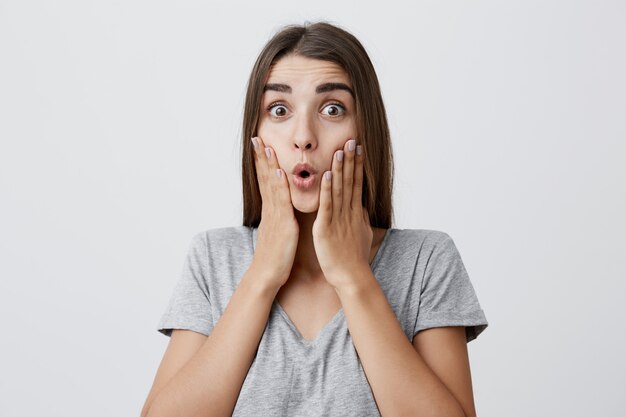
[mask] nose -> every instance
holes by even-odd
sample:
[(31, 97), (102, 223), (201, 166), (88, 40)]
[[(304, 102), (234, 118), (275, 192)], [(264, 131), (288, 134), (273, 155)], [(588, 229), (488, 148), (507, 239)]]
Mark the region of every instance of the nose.
[(317, 146), (317, 136), (315, 131), (314, 124), (307, 115), (301, 115), (297, 118), (293, 136), (294, 147), (303, 151), (306, 150), (314, 150)]

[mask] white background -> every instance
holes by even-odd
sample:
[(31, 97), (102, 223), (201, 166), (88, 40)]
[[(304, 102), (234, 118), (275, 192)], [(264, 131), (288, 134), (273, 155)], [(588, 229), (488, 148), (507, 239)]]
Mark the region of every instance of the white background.
[(626, 221), (626, 4), (622, 1), (462, 1), (394, 2), (372, 5), (334, 1), (229, 3), (141, 1), (0, 1), (0, 6), (0, 321), (0, 415), (5, 416), (138, 416), (169, 338), (155, 330), (179, 276), (191, 236), (208, 228), (241, 225), (240, 126), (247, 78), (261, 46), (284, 24), (324, 19), (348, 29), (364, 43), (378, 72), (391, 126), (396, 172), (394, 227), (445, 230), (456, 242), (490, 325), (469, 346), (476, 405), (479, 416), (623, 416), (625, 360)]

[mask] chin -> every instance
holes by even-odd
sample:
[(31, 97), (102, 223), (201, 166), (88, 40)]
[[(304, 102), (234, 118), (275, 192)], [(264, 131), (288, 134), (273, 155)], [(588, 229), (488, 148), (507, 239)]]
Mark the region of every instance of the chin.
[(299, 196), (294, 198), (292, 194), (292, 204), (295, 209), (300, 212), (305, 213), (313, 213), (318, 211), (319, 205), (319, 193), (306, 197)]

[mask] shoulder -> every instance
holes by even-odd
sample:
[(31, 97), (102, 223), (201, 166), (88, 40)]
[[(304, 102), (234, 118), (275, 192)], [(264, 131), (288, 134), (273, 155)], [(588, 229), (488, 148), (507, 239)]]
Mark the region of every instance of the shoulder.
[(403, 247), (408, 249), (412, 249), (416, 247), (421, 251), (432, 251), (437, 247), (444, 246), (449, 243), (452, 243), (452, 239), (449, 234), (443, 231), (430, 229), (395, 229), (393, 228), (389, 230), (389, 244), (398, 247)]
[(216, 243), (240, 243), (244, 241), (252, 239), (253, 228), (241, 225), (237, 226), (229, 226), (206, 229), (196, 233), (192, 237), (191, 241), (197, 244), (203, 243), (205, 244)]
[(239, 256), (244, 256), (253, 251), (253, 233), (255, 229), (247, 226), (240, 225), (236, 226), (231, 226), (206, 229), (196, 233), (191, 237), (190, 250), (200, 252), (204, 252), (207, 257), (211, 259), (221, 258), (228, 259)]
[[(400, 269), (417, 268), (415, 272), (419, 274), (418, 270), (433, 262), (440, 263), (440, 259), (443, 259), (439, 255), (442, 251), (448, 253), (453, 245), (452, 240), (449, 234), (440, 230), (426, 229), (406, 229), (390, 228), (387, 233), (381, 248), (382, 256), (383, 260), (379, 262), (387, 268)], [(447, 254), (443, 258), (450, 258)]]

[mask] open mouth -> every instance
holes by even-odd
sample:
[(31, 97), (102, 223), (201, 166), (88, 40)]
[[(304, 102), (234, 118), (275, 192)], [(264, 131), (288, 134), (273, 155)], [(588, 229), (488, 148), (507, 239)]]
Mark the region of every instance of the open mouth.
[(299, 173), (293, 177), (293, 182), (296, 187), (301, 190), (305, 191), (314, 189), (316, 175), (304, 170)]

